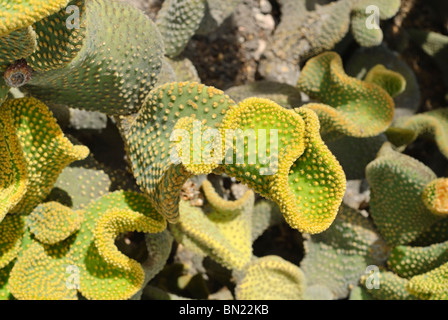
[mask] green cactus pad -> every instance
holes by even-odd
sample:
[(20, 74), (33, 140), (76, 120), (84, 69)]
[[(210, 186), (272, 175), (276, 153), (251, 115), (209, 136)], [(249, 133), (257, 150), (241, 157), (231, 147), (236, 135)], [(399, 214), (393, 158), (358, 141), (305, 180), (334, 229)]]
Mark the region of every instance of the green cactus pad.
[(398, 246), (392, 250), (388, 260), (388, 267), (398, 275), (404, 278), (410, 278), (430, 271), (440, 266), (448, 261), (448, 242), (442, 242), (444, 243), (435, 244), (425, 247)]
[(379, 288), (371, 287), (373, 288), (366, 288), (366, 281), (370, 280), (365, 276), (361, 279), (361, 283), (364, 287), (367, 293), (373, 298), (377, 300), (417, 300), (417, 297), (413, 296), (407, 289), (408, 280), (400, 277), (393, 273), (388, 271), (380, 271), (378, 280), (380, 284)]
[(97, 220), (94, 231), (95, 241), (95, 245), (98, 250), (99, 255), (103, 258), (110, 264), (115, 267), (121, 267), (125, 266), (131, 270), (139, 267), (138, 262), (131, 260), (119, 251), (114, 242), (118, 235), (123, 232), (130, 230), (147, 233), (155, 233), (163, 231), (166, 227), (166, 220), (161, 220), (157, 221), (151, 217), (147, 217), (138, 212), (135, 212), (131, 210), (115, 209), (111, 209), (107, 211)]
[(448, 241), (448, 217), (438, 221), (430, 226), (429, 228), (425, 229), (423, 233), (419, 235), (415, 241), (411, 244), (418, 246), (428, 246), (437, 243)]
[(48, 108), (41, 102), (33, 98), (16, 99), (9, 100), (2, 105), (2, 114), (12, 120), (13, 128), (14, 132), (18, 137), (25, 160), (28, 182), (26, 192), (19, 204), (13, 210), (13, 212), (19, 212), (23, 214), (30, 213), (34, 207), (44, 200), (49, 193), (62, 169), (74, 161), (83, 159), (88, 155), (89, 151), (85, 146), (73, 146), (60, 129)]
[(433, 213), (444, 217), (448, 216), (448, 178), (440, 178), (431, 182), (426, 186), (424, 191), (422, 195), (423, 201), (428, 209)]
[[(295, 82), (298, 75), (298, 66), (303, 60), (328, 50), (332, 50), (336, 44), (340, 42), (345, 36), (349, 30), (351, 5), (350, 1), (334, 1), (326, 5), (320, 6), (316, 6), (315, 10), (307, 10), (307, 1), (303, 0), (287, 0), (281, 2), (281, 6), (282, 18), (274, 33), (273, 40), (269, 43), (264, 55), (266, 57), (261, 60), (260, 71), (262, 75), (268, 79), (293, 84), (290, 79)], [(291, 75), (285, 79), (284, 74)]]
[(7, 265), (17, 257), (21, 248), (22, 239), (25, 231), (25, 226), (23, 217), (19, 215), (7, 215), (0, 223), (0, 232), (1, 236), (0, 241), (0, 269), (4, 268)]
[(431, 111), (400, 119), (393, 126), (402, 129), (414, 131), (414, 137), (409, 143), (416, 139), (419, 135), (428, 135), (433, 137), (441, 153), (448, 159), (448, 108), (442, 108)]
[(199, 27), (205, 12), (205, 0), (166, 0), (163, 4), (161, 9), (158, 14), (156, 23), (164, 39), (166, 54), (170, 57), (174, 57), (180, 54), (184, 49), (190, 39)]
[[(145, 277), (143, 269), (136, 261), (126, 257), (117, 250), (113, 244), (113, 237), (117, 230), (133, 231), (141, 228), (137, 224), (140, 219), (143, 225), (150, 220), (161, 232), (166, 226), (164, 219), (153, 210), (147, 198), (140, 194), (119, 191), (109, 194), (94, 202), (86, 208), (84, 215), (85, 220), (73, 246), (72, 256), (76, 254), (82, 263), (79, 267), (81, 271), (80, 291), (82, 295), (89, 299), (128, 299), (141, 289)], [(98, 228), (108, 228), (108, 233), (98, 234)], [(97, 249), (94, 243), (99, 243), (102, 247)], [(112, 214), (111, 212), (117, 213), (117, 215)]]
[(270, 81), (258, 81), (245, 85), (237, 86), (229, 88), (226, 93), (238, 102), (251, 97), (255, 97), (266, 98), (271, 100), (284, 107), (294, 108), (301, 106), (301, 96), (299, 91), (293, 86), (288, 85), (288, 84)]
[[(84, 219), (78, 232), (61, 242), (51, 245), (43, 245), (35, 240), (29, 240), (27, 245), (23, 245), (23, 250), (12, 271), (8, 287), (15, 297), (19, 299), (76, 299), (78, 290), (87, 299), (129, 299), (141, 289), (145, 279), (145, 274), (141, 265), (136, 261), (126, 257), (114, 246), (115, 235), (122, 231), (155, 231), (160, 232), (166, 228), (166, 221), (153, 210), (147, 198), (143, 195), (131, 192), (120, 191), (111, 193), (93, 202), (81, 213)], [(73, 271), (67, 271), (67, 266)], [(77, 283), (67, 281), (77, 280)], [(33, 264), (37, 261), (38, 267)], [(77, 275), (77, 279), (71, 278)]]
[(83, 218), (82, 212), (72, 211), (71, 209), (56, 202), (49, 202), (38, 206), (37, 206), (27, 218), (27, 226), (32, 234), (41, 242), (46, 244), (53, 245), (66, 239), (71, 235), (80, 229)]
[[(269, 166), (259, 163), (260, 155), (255, 163), (250, 163), (250, 156), (254, 151), (244, 147), (245, 160), (241, 163), (234, 157), (238, 155), (238, 149), (234, 154), (233, 164), (228, 164), (228, 156), (226, 156), (226, 164), (222, 167), (227, 174), (236, 178), (250, 187), (263, 196), (277, 203), (286, 220), (290, 226), (303, 232), (317, 233), (326, 229), (333, 221), (345, 190), (345, 176), (338, 162), (323, 143), (319, 134), (319, 122), (316, 115), (310, 110), (301, 108), (295, 111), (286, 109), (269, 100), (260, 98), (250, 98), (241, 102), (238, 107), (227, 113), (223, 126), (224, 129), (242, 130), (238, 134), (244, 135), (246, 130), (254, 128), (258, 131), (263, 128), (271, 136), (274, 129), (278, 136), (278, 146), (270, 145), (275, 141), (259, 139), (258, 145), (266, 145)], [(235, 133), (236, 138), (240, 137)]]
[(351, 20), (351, 32), (358, 44), (364, 47), (371, 47), (381, 45), (383, 38), (383, 33), (378, 24), (374, 27), (370, 28), (367, 27), (367, 20), (375, 13), (367, 11), (367, 8), (371, 5), (375, 5), (378, 9), (379, 19), (384, 20), (389, 19), (396, 15), (401, 5), (401, 0), (377, 0), (375, 1), (365, 0), (354, 1), (355, 4), (352, 10)]
[(129, 155), (133, 168), (133, 172), (137, 182), (144, 191), (149, 195), (158, 211), (167, 217), (170, 222), (175, 222), (178, 216), (178, 207), (180, 189), (191, 174), (181, 164), (174, 164), (170, 159), (172, 142), (170, 138), (178, 121), (184, 117), (192, 117), (198, 120), (202, 125), (217, 129), (225, 113), (234, 106), (234, 102), (221, 91), (211, 87), (207, 87), (201, 84), (184, 82), (186, 83), (169, 83), (157, 88), (151, 92), (136, 119), (133, 121), (126, 139)]
[(204, 181), (203, 188), (207, 198), (210, 202), (212, 209), (211, 213), (205, 214), (201, 209), (192, 206), (187, 202), (182, 201), (180, 204), (180, 220), (178, 224), (171, 226), (172, 233), (176, 240), (195, 252), (205, 256), (209, 256), (214, 260), (229, 269), (240, 270), (251, 260), (252, 252), (251, 224), (254, 205), (254, 195), (252, 191), (247, 191), (243, 197), (235, 201), (227, 201), (219, 197), (219, 196), (208, 181)]
[[(60, 11), (49, 16), (42, 20), (35, 23), (33, 27), (37, 34), (39, 39), (36, 50), (28, 59), (29, 64), (35, 72), (44, 72), (61, 68), (73, 60), (81, 49), (85, 35), (85, 25), (82, 25), (80, 20), (83, 13), (85, 0), (71, 0), (66, 7)], [(66, 9), (74, 5), (79, 11), (79, 22), (79, 26), (69, 26), (70, 18), (78, 13)]]
[(334, 299), (346, 298), (349, 294), (351, 287), (357, 284), (361, 276), (365, 274), (366, 270), (369, 265), (378, 265), (385, 259), (388, 249), (384, 242), (377, 233), (376, 228), (370, 220), (362, 216), (360, 212), (343, 205), (340, 210), (334, 222), (329, 229), (318, 235), (308, 236), (304, 242), (305, 256), (301, 263), (301, 267), (306, 276), (308, 286), (315, 285), (321, 285), (326, 287), (331, 290)]
[(277, 256), (265, 256), (254, 261), (247, 266), (244, 271), (244, 275), (242, 279), (238, 281), (235, 291), (236, 300), (302, 300), (304, 295), (306, 283), (305, 276), (299, 267)]
[[(138, 110), (149, 92), (157, 81), (157, 76), (160, 70), (163, 47), (161, 36), (153, 22), (139, 10), (127, 4), (114, 1), (96, 0), (86, 1), (80, 24), (86, 28), (82, 47), (74, 58), (62, 68), (45, 72), (36, 72), (26, 88), (33, 96), (54, 104), (64, 104), (70, 107), (102, 112), (109, 115), (128, 114)], [(132, 24), (122, 23), (123, 19), (133, 20)], [(67, 53), (70, 49), (61, 50)], [(138, 26), (137, 32), (134, 26)], [(67, 43), (69, 47), (73, 44)]]
[(400, 58), (400, 56), (395, 52), (389, 49), (384, 45), (370, 48), (360, 48), (353, 53), (345, 64), (345, 68), (348, 75), (355, 77), (362, 80), (370, 70), (379, 64), (383, 65), (388, 69), (396, 72), (404, 77), (406, 82), (406, 88), (404, 92), (399, 95), (394, 97), (395, 105), (395, 110), (394, 121), (400, 117), (412, 115), (419, 109), (421, 101), (421, 95), (419, 83), (416, 74), (408, 64)]
[(427, 273), (413, 277), (407, 284), (407, 289), (414, 295), (421, 299), (430, 300), (448, 300), (448, 263), (446, 263), (441, 266)]
[(0, 36), (3, 36), (15, 30), (25, 28), (61, 9), (66, 6), (69, 0), (27, 0), (21, 1), (5, 0), (2, 4), (2, 10), (0, 13)]
[[(68, 286), (71, 274), (67, 272), (70, 265), (76, 267), (70, 260), (66, 259), (67, 244), (62, 243), (51, 246), (45, 246), (34, 240), (31, 245), (26, 249), (18, 259), (11, 272), (8, 284), (8, 288), (16, 299), (23, 300), (73, 300), (77, 299), (77, 290)], [(73, 239), (68, 239), (67, 242), (72, 242)]]
[(377, 65), (371, 69), (367, 74), (364, 81), (375, 84), (379, 86), (385, 90), (391, 97), (395, 97), (405, 91), (406, 87), (406, 79), (402, 75), (397, 72), (388, 69), (383, 65)]
[(392, 245), (408, 244), (414, 240), (422, 233), (439, 219), (429, 211), (423, 203), (422, 196), (425, 186), (436, 178), (436, 174), (422, 163), (409, 156), (394, 151), (388, 143), (380, 150), (378, 158), (369, 164), (366, 168), (366, 176), (371, 188), (370, 213), (379, 230), (386, 240)]
[(385, 90), (376, 85), (353, 78), (345, 74), (340, 56), (334, 52), (327, 52), (309, 60), (303, 69), (297, 87), (323, 104), (310, 103), (305, 106), (317, 112), (324, 132), (336, 132), (355, 137), (369, 137), (377, 135), (386, 130), (392, 122), (394, 113), (394, 101)]
[(11, 118), (6, 109), (1, 106), (0, 111), (0, 160), (2, 158), (0, 174), (0, 223), (8, 212), (17, 205), (27, 191), (28, 180), (26, 167), (19, 140), (16, 134)]
[(37, 44), (37, 37), (35, 32), (32, 27), (28, 27), (23, 29), (17, 30), (6, 35), (0, 38), (0, 72), (4, 72), (8, 66), (12, 64), (17, 60), (23, 59), (28, 57), (36, 50)]

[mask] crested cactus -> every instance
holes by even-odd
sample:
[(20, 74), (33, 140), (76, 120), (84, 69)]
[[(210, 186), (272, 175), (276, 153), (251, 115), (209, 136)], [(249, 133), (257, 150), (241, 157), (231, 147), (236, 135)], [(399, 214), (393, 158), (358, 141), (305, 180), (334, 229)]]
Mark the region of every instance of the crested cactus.
[(304, 244), (305, 248), (305, 257), (301, 263), (301, 267), (306, 277), (308, 286), (319, 285), (329, 289), (333, 299), (340, 299), (348, 296), (350, 288), (358, 283), (361, 277), (365, 272), (368, 266), (373, 265), (381, 265), (385, 261), (389, 248), (381, 237), (377, 232), (375, 227), (371, 221), (364, 217), (357, 211), (346, 206), (342, 206), (336, 220), (330, 228), (321, 234), (307, 237)]
[[(270, 100), (253, 98), (247, 99), (237, 105), (220, 90), (195, 83), (170, 83), (156, 89), (150, 95), (134, 121), (126, 138), (130, 157), (137, 182), (153, 201), (155, 208), (172, 222), (178, 220), (178, 208), (180, 189), (187, 179), (194, 174), (207, 174), (216, 171), (222, 171), (249, 185), (257, 192), (278, 204), (288, 223), (294, 228), (315, 233), (325, 230), (333, 221), (345, 190), (345, 176), (339, 164), (320, 138), (319, 131), (319, 121), (314, 113), (307, 109), (289, 110), (281, 107)], [(196, 143), (191, 141), (191, 134), (195, 128), (195, 123), (210, 129), (217, 129), (219, 137), (213, 141), (220, 147), (212, 147), (216, 162), (204, 163), (203, 140)], [(247, 145), (237, 146), (248, 129), (270, 131), (270, 139), (260, 138), (260, 142), (266, 145), (265, 159), (259, 157), (252, 163), (253, 151)], [(186, 150), (180, 158), (173, 157), (170, 141), (179, 141), (180, 136), (172, 137), (173, 128), (187, 134), (186, 139), (182, 144)], [(277, 142), (272, 137), (272, 130), (279, 132), (277, 145), (270, 145)], [(219, 148), (224, 148), (230, 145), (219, 158)], [(207, 149), (212, 145), (210, 138), (206, 141)], [(199, 130), (193, 137), (201, 137)], [(227, 136), (229, 130), (235, 134)], [(186, 152), (194, 151), (195, 144), (198, 152)]]
[[(260, 68), (261, 73), (270, 80), (280, 80), (271, 78), (270, 74), (281, 74), (277, 77), (282, 78), (281, 70), (286, 70), (292, 80), (298, 76), (297, 65), (304, 60), (328, 50), (333, 50), (336, 44), (340, 43), (350, 30), (359, 45), (369, 47), (378, 45), (382, 42), (383, 34), (378, 24), (380, 19), (384, 20), (393, 17), (397, 12), (400, 6), (400, 0), (387, 1), (381, 0), (372, 1), (360, 0), (344, 0), (334, 1), (321, 5), (316, 5), (314, 9), (309, 11), (307, 1), (303, 0), (280, 0), (283, 18), (280, 24), (276, 29), (275, 34), (266, 52)], [(376, 6), (373, 13), (369, 10), (371, 5)], [(371, 20), (375, 21), (372, 23), (366, 24)]]
[(390, 144), (385, 144), (380, 151), (378, 158), (369, 164), (366, 169), (366, 176), (371, 188), (371, 199), (370, 204), (372, 217), (381, 233), (390, 245), (407, 244), (417, 239), (417, 237), (433, 224), (437, 222), (441, 218), (429, 211), (424, 203), (422, 197), (426, 185), (437, 178), (434, 172), (422, 163), (413, 158), (393, 150)]
[(358, 138), (375, 136), (385, 131), (392, 123), (394, 112), (394, 103), (390, 95), (382, 88), (374, 84), (356, 79), (345, 74), (340, 56), (334, 52), (328, 52), (310, 59), (305, 66), (298, 82), (298, 88), (314, 98), (318, 99), (322, 103), (310, 103), (304, 106), (318, 113), (324, 133), (341, 134)]
[[(154, 233), (163, 231), (166, 227), (166, 221), (154, 211), (146, 198), (142, 195), (130, 192), (118, 191), (107, 195), (93, 202), (80, 213), (75, 212), (70, 215), (59, 215), (58, 220), (65, 225), (71, 221), (71, 227), (56, 228), (45, 223), (38, 223), (44, 220), (52, 221), (57, 214), (52, 209), (55, 203), (49, 203), (37, 208), (28, 218), (29, 231), (44, 242), (40, 242), (36, 240), (24, 241), (23, 248), (9, 275), (8, 288), (15, 298), (22, 299), (77, 299), (76, 293), (78, 289), (83, 296), (89, 299), (128, 299), (140, 290), (145, 280), (145, 274), (141, 265), (118, 251), (114, 244), (115, 237), (121, 232), (131, 230)], [(66, 267), (71, 267), (78, 271), (79, 283), (72, 283), (73, 287), (68, 284)], [(71, 211), (66, 207), (56, 205), (62, 211)], [(78, 231), (74, 234), (70, 235), (69, 229)], [(35, 267), (36, 261), (39, 267)]]
[(266, 256), (255, 260), (245, 267), (244, 276), (238, 281), (235, 293), (237, 300), (302, 300), (304, 295), (306, 286), (305, 276), (302, 271), (295, 265), (277, 256)]

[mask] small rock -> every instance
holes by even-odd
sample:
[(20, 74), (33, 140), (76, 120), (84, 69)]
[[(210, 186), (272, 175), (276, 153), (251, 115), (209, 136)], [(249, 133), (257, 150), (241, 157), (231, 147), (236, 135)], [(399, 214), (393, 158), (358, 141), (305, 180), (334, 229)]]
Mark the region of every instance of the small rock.
[(265, 14), (273, 12), (272, 11), (272, 6), (268, 0), (260, 0), (260, 4), (259, 2), (260, 7), (260, 11)]

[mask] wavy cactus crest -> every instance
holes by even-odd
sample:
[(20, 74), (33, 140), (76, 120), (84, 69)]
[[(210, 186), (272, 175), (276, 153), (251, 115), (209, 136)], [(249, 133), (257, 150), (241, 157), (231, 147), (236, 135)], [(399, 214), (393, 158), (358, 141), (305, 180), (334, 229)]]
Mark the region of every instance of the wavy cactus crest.
[(374, 221), (384, 238), (392, 245), (407, 244), (417, 239), (418, 236), (437, 222), (440, 218), (427, 209), (422, 198), (426, 185), (437, 178), (434, 172), (419, 161), (393, 150), (390, 144), (385, 144), (380, 151), (377, 159), (370, 163), (366, 169), (366, 176), (371, 188), (370, 212)]
[(74, 161), (84, 159), (88, 154), (88, 149), (83, 146), (73, 146), (60, 129), (48, 108), (41, 102), (33, 98), (11, 99), (1, 105), (0, 116), (0, 122), (3, 133), (1, 143), (8, 148), (2, 150), (5, 159), (10, 159), (2, 171), (0, 197), (0, 218), (2, 219), (7, 212), (18, 212), (22, 214), (28, 214), (36, 206), (46, 198), (63, 168)]
[(305, 293), (306, 281), (304, 273), (295, 265), (277, 256), (266, 256), (255, 260), (248, 265), (243, 272), (244, 276), (238, 281), (235, 291), (236, 300), (299, 300), (303, 299)]
[[(50, 202), (39, 207), (29, 216), (28, 223), (29, 230), (43, 242), (31, 239), (23, 242), (23, 248), (9, 275), (8, 288), (16, 299), (76, 299), (78, 290), (87, 299), (128, 299), (138, 292), (145, 282), (145, 273), (143, 267), (136, 261), (119, 252), (114, 243), (116, 236), (121, 232), (134, 230), (142, 232), (157, 233), (166, 229), (166, 221), (153, 210), (146, 197), (136, 193), (119, 191), (107, 195), (93, 202), (84, 211), (71, 213), (70, 209), (61, 205)], [(79, 283), (69, 283), (67, 279), (67, 267), (77, 271)], [(56, 225), (52, 226), (47, 223), (56, 219)], [(54, 229), (57, 224), (65, 227)]]
[(311, 103), (304, 106), (317, 112), (324, 132), (341, 134), (356, 137), (369, 137), (377, 135), (385, 131), (392, 122), (394, 114), (394, 102), (390, 95), (382, 88), (374, 84), (356, 79), (346, 75), (343, 69), (341, 56), (334, 52), (327, 52), (313, 58), (308, 61), (303, 69), (297, 87), (323, 104)]
[[(278, 203), (286, 219), (292, 227), (314, 233), (320, 232), (328, 227), (335, 217), (345, 189), (345, 176), (339, 164), (323, 143), (319, 135), (319, 122), (316, 115), (309, 109), (288, 110), (267, 99), (251, 98), (242, 101), (238, 106), (220, 90), (195, 83), (171, 83), (155, 89), (148, 98), (138, 116), (131, 126), (126, 138), (130, 157), (137, 182), (151, 198), (156, 209), (174, 223), (177, 219), (180, 188), (191, 175), (224, 172), (247, 184), (263, 196)], [(198, 163), (191, 165), (182, 161), (191, 160), (191, 155), (173, 159), (172, 147), (179, 148), (177, 144), (179, 137), (187, 150), (194, 151), (194, 144), (198, 147)], [(194, 122), (209, 129), (214, 129), (218, 137), (210, 137), (197, 143), (191, 141), (191, 136), (194, 130)], [(219, 166), (204, 163), (204, 151), (212, 148)], [(224, 147), (224, 152), (220, 158), (218, 150)], [(178, 130), (182, 131), (187, 137), (180, 137)], [(261, 134), (269, 132), (269, 140)], [(265, 154), (259, 153), (264, 145)], [(218, 144), (212, 146), (211, 140)], [(245, 139), (251, 139), (250, 143)]]

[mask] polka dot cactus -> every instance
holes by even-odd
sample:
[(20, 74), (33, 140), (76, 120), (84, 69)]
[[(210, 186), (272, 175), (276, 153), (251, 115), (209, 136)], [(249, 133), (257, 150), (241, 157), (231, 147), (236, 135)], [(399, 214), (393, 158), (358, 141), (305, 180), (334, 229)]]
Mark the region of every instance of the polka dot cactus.
[[(132, 164), (133, 172), (137, 182), (152, 200), (156, 209), (167, 217), (168, 221), (175, 222), (178, 216), (178, 204), (181, 187), (191, 174), (185, 167), (172, 161), (171, 156), (172, 147), (179, 138), (171, 135), (178, 133), (173, 129), (179, 129), (182, 134), (182, 128), (176, 125), (181, 118), (190, 117), (189, 123), (196, 119), (196, 125), (219, 129), (223, 116), (236, 104), (220, 90), (197, 83), (182, 82), (180, 83), (167, 83), (153, 90), (147, 98), (138, 115), (131, 125), (126, 138), (129, 156)], [(199, 155), (198, 165), (203, 163), (201, 151)]]
[(394, 102), (391, 96), (383, 89), (375, 84), (363, 81), (346, 75), (342, 65), (342, 60), (336, 52), (326, 52), (309, 60), (303, 69), (297, 85), (301, 90), (322, 103), (310, 103), (304, 106), (318, 113), (323, 132), (346, 135), (354, 137), (369, 137), (377, 135), (385, 131), (392, 122), (394, 114)]
[(422, 163), (411, 157), (393, 150), (390, 144), (385, 144), (380, 151), (377, 159), (370, 163), (366, 168), (366, 176), (371, 189), (370, 210), (373, 219), (379, 230), (388, 243), (392, 245), (407, 244), (417, 239), (418, 236), (440, 219), (428, 210), (423, 202), (422, 197), (426, 185), (437, 178), (434, 172)]
[(416, 276), (410, 279), (407, 285), (407, 289), (414, 295), (421, 299), (430, 300), (448, 300), (448, 263), (446, 263), (441, 266), (433, 270), (421, 275)]
[(161, 33), (165, 43), (165, 48), (166, 54), (170, 57), (174, 57), (180, 54), (188, 43), (188, 42), (198, 29), (204, 15), (205, 9), (205, 4), (206, 0), (168, 0), (163, 3), (157, 17), (157, 24), (158, 28)]
[(30, 215), (27, 216), (27, 226), (32, 234), (41, 242), (46, 244), (53, 245), (66, 239), (71, 235), (80, 229), (83, 218), (82, 212), (72, 211), (71, 209), (56, 202), (49, 202), (40, 205), (35, 208)]
[(433, 213), (437, 215), (441, 215), (443, 218), (448, 216), (448, 178), (440, 178), (431, 182), (426, 186), (424, 191), (422, 195), (423, 201), (428, 209)]
[[(81, 11), (79, 30), (65, 31), (56, 40), (54, 33), (59, 34), (58, 30), (64, 28), (60, 24), (65, 14), (64, 12), (49, 18), (41, 28), (52, 35), (44, 36), (47, 40), (40, 50), (36, 51), (31, 61), (42, 71), (35, 72), (26, 89), (32, 95), (44, 101), (92, 111), (99, 111), (110, 115), (129, 114), (138, 110), (149, 92), (155, 84), (162, 65), (163, 47), (161, 36), (154, 23), (140, 11), (130, 5), (114, 1), (93, 0), (86, 1)], [(45, 57), (57, 50), (61, 55), (60, 60), (57, 54), (49, 58)], [(66, 47), (62, 49), (54, 47), (57, 42)], [(123, 19), (133, 20), (132, 24), (122, 23)], [(133, 25), (139, 26), (137, 32)], [(81, 42), (83, 47), (79, 48)]]
[(61, 9), (66, 6), (69, 0), (24, 0), (20, 1), (8, 0), (3, 0), (0, 4), (1, 9), (0, 14), (0, 36), (3, 36), (13, 31), (27, 27)]
[(31, 213), (33, 208), (43, 201), (50, 191), (63, 168), (74, 161), (83, 159), (88, 156), (89, 150), (83, 146), (73, 146), (71, 142), (65, 137), (48, 107), (38, 100), (33, 98), (21, 98), (6, 101), (2, 106), (1, 110), (2, 118), (6, 117), (10, 119), (11, 125), (9, 134), (15, 134), (19, 142), (21, 151), (16, 154), (23, 154), (24, 160), (22, 164), (26, 169), (26, 175), (28, 182), (25, 195), (21, 197), (21, 201), (11, 211), (23, 214)]
[(254, 193), (250, 190), (245, 193), (242, 198), (235, 201), (227, 201), (221, 198), (215, 191), (210, 182), (204, 180), (203, 189), (206, 197), (211, 205), (210, 212), (206, 214), (199, 208), (191, 206), (188, 202), (181, 201), (180, 206), (180, 220), (178, 224), (171, 225), (170, 229), (175, 239), (187, 247), (204, 256), (209, 256), (214, 260), (231, 270), (240, 270), (252, 259), (252, 248), (251, 227), (254, 204)]
[(235, 291), (236, 300), (302, 300), (304, 295), (306, 284), (306, 280), (304, 275), (300, 268), (293, 264), (277, 256), (267, 256), (256, 259), (245, 268), (243, 277), (237, 284)]
[[(8, 289), (16, 299), (78, 299), (78, 293), (88, 299), (129, 299), (141, 289), (145, 279), (144, 269), (138, 262), (124, 255), (115, 247), (114, 240), (119, 233), (129, 231), (152, 232), (161, 232), (166, 229), (166, 220), (154, 211), (148, 200), (144, 195), (132, 192), (116, 191), (92, 202), (84, 210), (70, 212), (70, 208), (54, 203), (47, 203), (35, 209), (28, 218), (29, 229), (37, 238), (45, 240), (50, 239), (53, 244), (45, 244), (33, 239), (28, 240), (12, 269), (7, 284)], [(77, 214), (83, 217), (81, 225), (77, 227), (78, 231), (70, 236), (67, 228), (53, 228), (61, 223), (66, 224)], [(51, 219), (55, 226), (48, 226), (44, 219)], [(59, 215), (54, 211), (66, 212), (66, 215)], [(55, 206), (58, 210), (51, 210)], [(60, 232), (57, 236), (54, 231)]]

